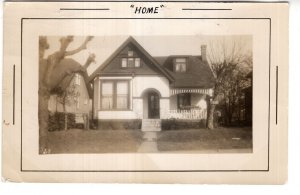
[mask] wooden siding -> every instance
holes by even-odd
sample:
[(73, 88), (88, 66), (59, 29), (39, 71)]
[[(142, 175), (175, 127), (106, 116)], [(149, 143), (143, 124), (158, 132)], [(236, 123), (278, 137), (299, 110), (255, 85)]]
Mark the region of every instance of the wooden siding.
[[(160, 72), (147, 58), (132, 45), (129, 45), (123, 49), (103, 70), (101, 73), (104, 74), (111, 74), (116, 73), (114, 74), (127, 73), (131, 73), (137, 75), (157, 75), (161, 74)], [(140, 67), (136, 67), (128, 68), (130, 67), (122, 68), (121, 66), (122, 58), (127, 58), (128, 56), (128, 51), (133, 51), (133, 57), (131, 58), (139, 58), (141, 59), (140, 63)]]

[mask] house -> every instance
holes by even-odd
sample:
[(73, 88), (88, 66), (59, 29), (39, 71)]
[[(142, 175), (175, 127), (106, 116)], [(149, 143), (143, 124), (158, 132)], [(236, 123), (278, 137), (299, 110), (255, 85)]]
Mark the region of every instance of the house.
[(65, 101), (62, 96), (56, 95), (51, 95), (48, 104), (48, 110), (52, 113), (58, 112), (75, 113), (75, 122), (77, 123), (86, 124), (88, 120), (86, 119), (91, 117), (92, 113), (91, 114), (92, 106), (92, 90), (91, 86), (88, 81), (88, 76), (86, 73), (82, 75), (78, 73), (73, 73), (65, 78), (61, 83), (57, 89), (55, 89), (57, 93), (55, 94), (59, 94), (60, 92), (67, 91), (67, 96)]
[(156, 124), (156, 130), (160, 130), (160, 124), (161, 120), (169, 119), (188, 120), (206, 120), (207, 116), (207, 110), (213, 91), (215, 79), (206, 58), (206, 45), (201, 46), (201, 56), (183, 55), (175, 55), (155, 57), (148, 53), (133, 37), (129, 37), (121, 46), (90, 75), (90, 81), (93, 86), (93, 118), (101, 122), (114, 120), (127, 122), (133, 120), (142, 120), (142, 129), (149, 127), (143, 124)]

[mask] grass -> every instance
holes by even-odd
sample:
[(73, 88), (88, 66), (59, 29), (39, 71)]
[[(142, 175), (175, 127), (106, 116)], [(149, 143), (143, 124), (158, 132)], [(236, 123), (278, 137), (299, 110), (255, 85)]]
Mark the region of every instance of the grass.
[(133, 152), (137, 151), (138, 148), (142, 142), (142, 132), (137, 130), (133, 130), (129, 131), (125, 130), (110, 130), (112, 131), (104, 130), (87, 130), (71, 129), (73, 130), (62, 131), (50, 132), (49, 138), (51, 153), (104, 153)]
[(158, 137), (158, 147), (159, 151), (166, 151), (185, 150), (189, 151), (210, 150), (224, 150), (231, 149), (229, 150), (240, 149), (252, 149), (252, 133), (251, 128), (223, 128), (222, 127), (212, 130), (205, 129), (185, 130), (180, 131), (178, 130), (173, 130), (169, 131), (159, 132)]
[[(142, 143), (143, 141), (143, 133), (139, 130), (87, 130), (71, 129), (73, 130), (49, 132), (49, 146), (51, 150), (51, 153), (125, 153), (136, 152)], [(202, 129), (180, 130), (171, 130), (158, 132), (157, 145), (159, 151), (164, 152), (187, 152), (191, 151), (198, 152), (206, 152), (210, 149), (210, 152), (220, 152), (220, 150), (233, 150), (237, 152), (242, 149), (252, 150), (252, 133), (251, 128), (218, 128), (214, 130)]]

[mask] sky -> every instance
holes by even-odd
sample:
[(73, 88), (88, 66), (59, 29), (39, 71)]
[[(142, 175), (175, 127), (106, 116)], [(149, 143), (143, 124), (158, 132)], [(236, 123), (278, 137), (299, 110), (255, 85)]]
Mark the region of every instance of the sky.
[[(252, 36), (248, 35), (244, 35), (218, 36), (206, 36), (201, 35), (197, 36), (134, 36), (138, 43), (142, 45), (147, 52), (154, 56), (184, 55), (201, 55), (201, 45), (206, 45), (208, 46), (207, 50), (209, 50), (211, 45), (214, 45), (214, 48), (222, 43), (225, 43), (226, 47), (231, 48), (233, 43), (238, 43), (241, 47), (240, 52), (252, 52)], [(91, 64), (88, 69), (88, 73), (90, 74), (96, 69), (119, 47), (129, 36), (97, 36), (92, 39), (87, 45), (87, 49), (76, 54), (70, 57), (82, 64), (84, 64), (89, 54), (94, 53), (96, 56), (96, 63)], [(60, 45), (59, 40), (62, 37), (56, 36), (49, 36), (47, 37), (50, 48), (46, 50), (45, 57), (46, 57), (59, 49)], [(80, 36), (75, 36), (73, 42), (69, 45), (68, 50), (74, 49), (81, 45), (85, 38)]]

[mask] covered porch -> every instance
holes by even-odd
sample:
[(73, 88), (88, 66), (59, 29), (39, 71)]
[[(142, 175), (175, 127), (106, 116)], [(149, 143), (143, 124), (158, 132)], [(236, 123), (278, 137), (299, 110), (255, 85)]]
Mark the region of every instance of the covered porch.
[(212, 89), (190, 88), (175, 88), (170, 90), (170, 108), (168, 116), (168, 119), (176, 119), (193, 120), (197, 120), (206, 119), (207, 117), (207, 112), (210, 101), (210, 97), (212, 96), (213, 91)]

